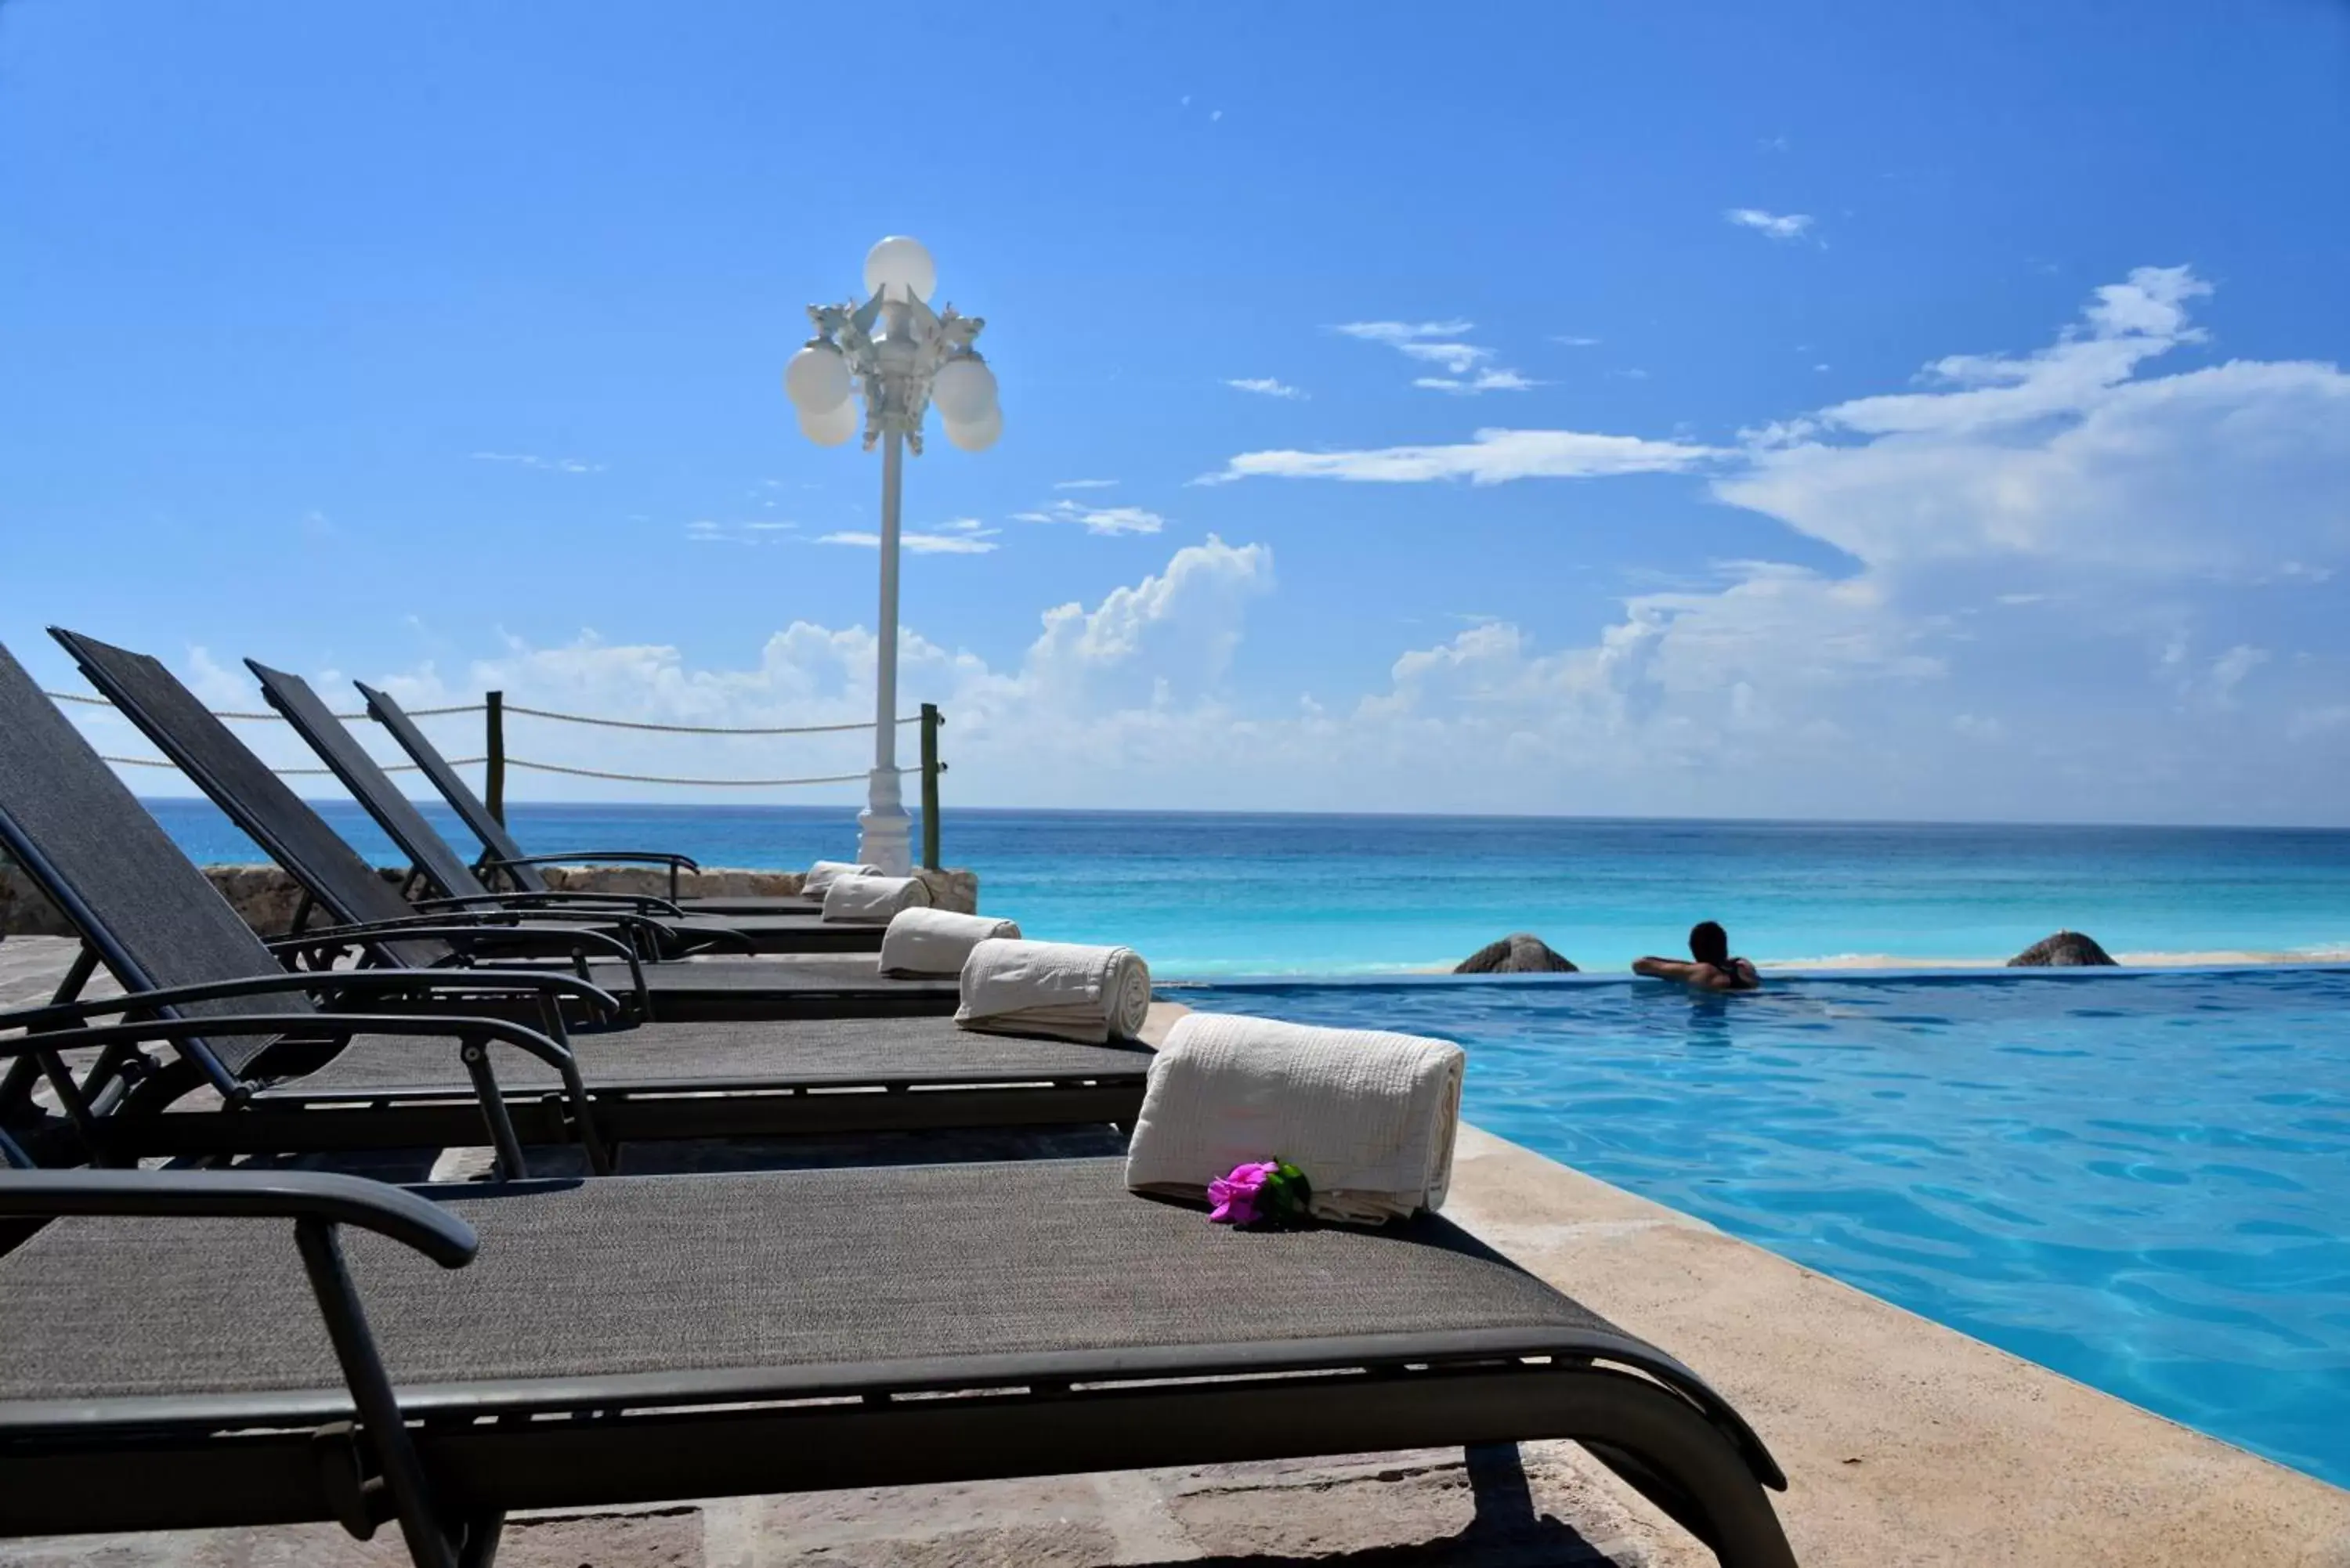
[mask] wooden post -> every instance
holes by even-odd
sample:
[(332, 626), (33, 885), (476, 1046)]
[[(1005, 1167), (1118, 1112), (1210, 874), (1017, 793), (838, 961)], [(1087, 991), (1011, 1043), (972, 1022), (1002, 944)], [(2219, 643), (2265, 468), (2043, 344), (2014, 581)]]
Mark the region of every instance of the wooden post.
[(944, 720), (936, 705), (923, 702), (920, 707), (920, 798), (923, 867), (932, 870), (941, 869), (941, 862), (938, 777), (943, 768), (938, 758), (938, 731)]
[(503, 725), (503, 691), (489, 691), (485, 700), (485, 802), (489, 812), (502, 826), (504, 822), (505, 750)]

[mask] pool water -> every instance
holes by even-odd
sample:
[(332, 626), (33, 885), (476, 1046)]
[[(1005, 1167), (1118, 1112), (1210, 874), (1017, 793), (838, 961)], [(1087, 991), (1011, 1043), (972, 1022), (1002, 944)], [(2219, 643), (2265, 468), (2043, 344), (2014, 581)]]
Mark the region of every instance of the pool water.
[(2337, 1484), (2350, 1485), (2350, 968), (2116, 974), (1805, 978), (1726, 998), (1639, 981), (1230, 985), (1174, 992), (1194, 1007), (1450, 1037), (1470, 1054), (1466, 1116), (1488, 1129), (2069, 1376)]

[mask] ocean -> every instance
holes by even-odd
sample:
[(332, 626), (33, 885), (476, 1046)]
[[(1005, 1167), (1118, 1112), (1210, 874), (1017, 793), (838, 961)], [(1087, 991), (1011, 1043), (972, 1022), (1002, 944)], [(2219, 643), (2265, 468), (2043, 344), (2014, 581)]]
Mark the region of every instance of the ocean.
[[(1713, 918), (1730, 928), (1734, 950), (1762, 963), (1920, 965), (2000, 961), (2061, 927), (2088, 932), (2116, 955), (2350, 958), (2350, 830), (962, 810), (942, 815), (943, 860), (978, 871), (983, 909), (1014, 917), (1036, 937), (1132, 945), (1166, 978), (1379, 973), (1444, 968), (1501, 935), (1530, 930), (1586, 970), (1619, 970), (1642, 952), (1679, 953), (1691, 922)], [(854, 854), (855, 810), (849, 807), (512, 805), (515, 835), (536, 853), (580, 848), (673, 848), (709, 866), (788, 868)], [(160, 800), (149, 803), (175, 839), (205, 863), (265, 859), (207, 801)], [(353, 803), (325, 802), (320, 809), (373, 860), (399, 864), (394, 849)], [(451, 814), (434, 805), (427, 812), (461, 847), (475, 847)]]

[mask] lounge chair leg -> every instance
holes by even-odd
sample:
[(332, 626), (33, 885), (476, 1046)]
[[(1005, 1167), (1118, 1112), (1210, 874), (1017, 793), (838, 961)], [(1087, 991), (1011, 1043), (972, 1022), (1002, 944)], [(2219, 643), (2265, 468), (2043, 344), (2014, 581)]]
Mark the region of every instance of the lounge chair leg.
[[(595, 1119), (595, 1108), (573, 1058), (566, 1062), (562, 1068), (566, 1096), (593, 1175), (609, 1175), (614, 1168), (614, 1156), (607, 1150)], [(550, 995), (541, 997), (542, 1032), (569, 1054), (572, 1050), (572, 1040), (563, 1017), (560, 1003)]]
[(296, 1221), (296, 1240), (338, 1358), (360, 1417), (365, 1444), (374, 1452), (415, 1568), (457, 1568), (457, 1561), (434, 1519), (427, 1481), (376, 1347), (338, 1243), (335, 1224), (307, 1216)]
[(1475, 1511), (1471, 1529), (1486, 1535), (1504, 1535), (1533, 1531), (1538, 1521), (1518, 1445), (1512, 1443), (1471, 1445), (1464, 1449), (1465, 1468), (1471, 1490)]
[(457, 1559), (458, 1568), (490, 1568), (499, 1546), (504, 1517), (502, 1510), (465, 1521)]
[(527, 1178), (527, 1167), (517, 1135), (489, 1063), (486, 1043), (477, 1038), (462, 1039), (459, 1052), (479, 1098), (496, 1154), (502, 1180), (516, 1180)]
[(1798, 1568), (1775, 1511), (1748, 1461), (1722, 1431), (1679, 1397), (1658, 1387), (1619, 1389), (1607, 1438), (1580, 1438), (1585, 1448), (1713, 1551), (1721, 1568)]

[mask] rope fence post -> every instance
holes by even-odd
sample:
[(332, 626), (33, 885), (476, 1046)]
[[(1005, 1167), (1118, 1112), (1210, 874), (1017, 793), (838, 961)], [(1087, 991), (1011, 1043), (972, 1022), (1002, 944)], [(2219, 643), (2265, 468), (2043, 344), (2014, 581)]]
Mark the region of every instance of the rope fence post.
[(942, 766), (938, 758), (938, 732), (944, 721), (937, 705), (926, 702), (920, 705), (920, 800), (923, 867), (933, 871), (941, 869), (939, 785), (938, 781)]
[(504, 800), (505, 778), (505, 759), (503, 721), (504, 708), (502, 691), (489, 691), (485, 695), (485, 804), (492, 815), (502, 826), (505, 821)]

